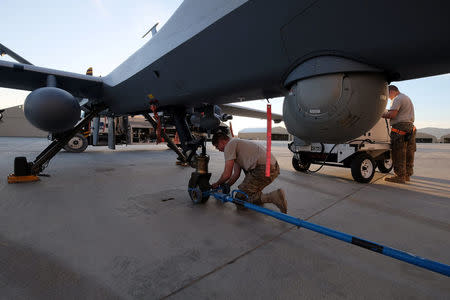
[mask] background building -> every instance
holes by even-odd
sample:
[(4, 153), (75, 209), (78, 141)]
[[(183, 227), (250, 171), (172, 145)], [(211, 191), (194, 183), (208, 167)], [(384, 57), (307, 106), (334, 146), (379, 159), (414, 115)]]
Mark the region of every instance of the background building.
[[(238, 137), (243, 139), (254, 140), (266, 140), (267, 132), (266, 128), (246, 128), (238, 132)], [(272, 129), (272, 140), (277, 141), (275, 140), (285, 141), (292, 140), (292, 136), (287, 132), (286, 128), (282, 127), (275, 127), (273, 128)]]
[(32, 125), (27, 120), (24, 115), (23, 106), (17, 106), (6, 109), (3, 113), (3, 117), (0, 121), (0, 136), (7, 137), (47, 137), (48, 133), (44, 131), (38, 129)]
[(416, 132), (416, 143), (436, 143), (437, 141), (437, 140), (436, 136), (422, 132)]
[(442, 136), (440, 140), (441, 140), (441, 143), (450, 143), (450, 134), (448, 134), (443, 136)]
[[(22, 105), (6, 109), (2, 114), (2, 118), (0, 120), (0, 137), (47, 137), (48, 133), (38, 129), (32, 125), (25, 117)], [(156, 141), (156, 132), (147, 120), (142, 116), (130, 116), (128, 119), (128, 127), (123, 129), (124, 125), (122, 118), (120, 117), (115, 118), (116, 138), (118, 144), (121, 139), (120, 136), (128, 132), (129, 137), (129, 143), (133, 144), (138, 143), (150, 143)], [(102, 116), (99, 123), (99, 136), (98, 145), (107, 145), (108, 133), (108, 117)], [(174, 138), (176, 130), (173, 126), (165, 129), (166, 133), (172, 138)], [(93, 140), (89, 140), (90, 145)]]

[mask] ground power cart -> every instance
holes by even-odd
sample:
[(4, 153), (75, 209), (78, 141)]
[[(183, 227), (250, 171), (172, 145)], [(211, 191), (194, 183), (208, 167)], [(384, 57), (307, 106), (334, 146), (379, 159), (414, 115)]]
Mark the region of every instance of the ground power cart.
[(389, 173), (393, 167), (391, 156), (390, 133), (388, 122), (384, 119), (380, 119), (376, 125), (369, 131), (360, 137), (342, 144), (335, 144), (313, 143), (307, 145), (301, 140), (295, 137), (293, 142), (288, 145), (289, 149), (294, 153), (292, 160), (292, 164), (295, 170), (302, 172), (309, 172), (311, 164), (314, 164), (350, 168), (354, 180), (361, 183), (367, 183), (371, 181), (375, 173), (376, 168), (383, 173)]

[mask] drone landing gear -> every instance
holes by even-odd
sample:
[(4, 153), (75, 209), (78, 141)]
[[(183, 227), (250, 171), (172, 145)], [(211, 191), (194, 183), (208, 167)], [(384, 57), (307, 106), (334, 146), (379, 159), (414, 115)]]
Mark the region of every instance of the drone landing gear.
[(144, 113), (143, 115), (146, 119), (153, 127), (155, 130), (160, 132), (162, 138), (167, 142), (167, 146), (175, 152), (178, 156), (177, 161), (177, 165), (186, 166), (190, 165), (191, 167), (196, 168), (197, 160), (197, 156), (196, 152), (198, 148), (204, 144), (204, 139), (195, 139), (192, 134), (187, 122), (185, 109), (175, 108), (169, 111), (169, 115), (171, 115), (177, 131), (180, 142), (180, 147), (178, 147), (166, 133), (161, 129), (161, 125), (157, 114), (157, 110), (155, 106), (152, 107), (154, 117), (149, 113)]
[(190, 197), (194, 204), (204, 203), (208, 200), (210, 195), (209, 191), (211, 187), (209, 181), (211, 177), (211, 173), (208, 172), (209, 157), (206, 153), (206, 147), (204, 142), (202, 148), (202, 153), (197, 157), (196, 162), (196, 171), (192, 172), (190, 180), (189, 179), (188, 189)]
[[(179, 159), (182, 163), (186, 163), (187, 162), (187, 158), (180, 150), (177, 146), (167, 134), (163, 131), (161, 131), (161, 135), (167, 143), (167, 146), (175, 152), (177, 153)], [(156, 131), (158, 128), (158, 124), (156, 120), (148, 113), (144, 113), (143, 115), (146, 119), (154, 128)]]

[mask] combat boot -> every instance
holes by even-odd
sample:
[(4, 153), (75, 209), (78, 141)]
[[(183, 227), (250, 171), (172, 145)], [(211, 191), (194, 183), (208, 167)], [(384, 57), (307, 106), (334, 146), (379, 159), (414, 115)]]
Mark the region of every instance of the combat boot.
[(279, 210), (283, 213), (287, 213), (287, 204), (284, 191), (282, 189), (278, 189), (268, 194), (263, 194), (261, 197), (261, 201), (264, 203), (271, 203), (277, 206)]
[(386, 181), (397, 183), (399, 183), (404, 184), (405, 182), (405, 177), (393, 176), (391, 177), (386, 177), (385, 180)]

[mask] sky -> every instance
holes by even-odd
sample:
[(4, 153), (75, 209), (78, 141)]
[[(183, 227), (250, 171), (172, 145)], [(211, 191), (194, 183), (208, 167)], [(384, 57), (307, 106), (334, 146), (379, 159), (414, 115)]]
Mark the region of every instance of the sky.
[[(87, 68), (93, 66), (95, 76), (105, 76), (146, 43), (150, 37), (141, 38), (155, 23), (159, 22), (158, 29), (164, 24), (182, 2), (182, 0), (135, 0), (130, 2), (115, 0), (44, 0), (40, 1), (10, 0), (1, 0), (0, 23), (0, 42), (34, 64), (38, 66), (84, 74)], [(450, 74), (392, 83), (399, 87), (400, 91), (410, 96), (415, 106), (416, 124), (418, 128), (429, 127), (450, 128)], [(28, 92), (0, 88), (0, 108), (22, 104)], [(266, 127), (266, 121), (254, 119), (235, 117), (232, 122), (235, 133), (244, 128), (253, 127)], [(262, 110), (266, 110), (266, 99), (236, 104)], [(270, 99), (273, 112), (281, 114), (283, 98)], [(12, 61), (7, 55), (0, 59)]]

